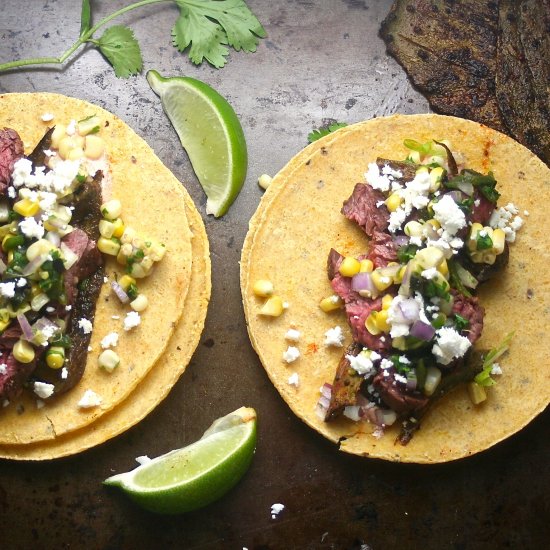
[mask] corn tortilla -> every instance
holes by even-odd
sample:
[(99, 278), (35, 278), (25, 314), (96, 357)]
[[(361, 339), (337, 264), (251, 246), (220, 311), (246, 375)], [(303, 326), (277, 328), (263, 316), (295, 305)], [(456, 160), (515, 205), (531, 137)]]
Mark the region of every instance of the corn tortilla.
[(106, 441), (122, 433), (139, 422), (163, 400), (185, 370), (198, 343), (204, 326), (211, 290), (211, 270), (208, 241), (202, 218), (184, 189), (187, 216), (192, 233), (192, 265), (190, 285), (184, 304), (185, 315), (180, 319), (164, 353), (130, 396), (91, 425), (52, 440), (26, 445), (8, 445), (0, 446), (0, 457), (15, 460), (47, 460), (76, 454)]
[[(546, 407), (550, 399), (549, 371), (544, 341), (550, 327), (549, 279), (540, 269), (549, 259), (545, 236), (545, 213), (541, 205), (550, 199), (550, 170), (533, 153), (506, 136), (474, 122), (430, 114), (380, 118), (347, 127), (314, 143), (296, 156), (272, 182), (250, 224), (241, 259), (241, 284), (244, 308), (251, 341), (270, 379), (295, 414), (345, 452), (394, 461), (425, 463), (445, 462), (474, 454), (488, 448), (519, 430)], [(374, 426), (342, 419), (328, 424), (318, 417), (315, 410), (321, 384), (332, 381), (343, 350), (324, 346), (324, 333), (338, 324), (344, 329), (347, 345), (352, 341), (344, 312), (323, 313), (318, 306), (320, 300), (332, 293), (326, 271), (327, 254), (332, 246), (344, 254), (355, 255), (365, 251), (368, 241), (363, 232), (339, 212), (343, 201), (348, 198), (357, 182), (363, 181), (368, 163), (379, 157), (402, 159), (408, 154), (402, 143), (407, 137), (420, 141), (449, 139), (454, 150), (464, 153), (468, 167), (484, 172), (493, 171), (501, 193), (500, 206), (512, 202), (529, 214), (511, 249), (510, 262), (504, 273), (481, 288), (479, 295), (486, 312), (484, 332), (476, 347), (486, 349), (498, 345), (507, 331), (516, 330), (510, 352), (501, 362), (504, 373), (490, 390), (488, 400), (478, 408), (472, 405), (464, 388), (459, 388), (436, 404), (423, 420), (421, 428), (406, 447), (395, 442), (399, 427), (390, 428), (380, 440), (373, 435)], [(252, 286), (257, 279), (270, 279), (276, 291), (290, 306), (279, 318), (268, 318), (257, 315), (263, 301), (253, 295)], [(292, 324), (302, 333), (298, 346), (302, 356), (292, 364), (283, 363), (282, 355), (288, 344), (283, 337)], [(297, 388), (288, 383), (289, 375), (297, 372), (300, 380)]]
[[(2, 410), (0, 420), (0, 445), (26, 444), (52, 440), (87, 426), (123, 402), (141, 381), (163, 353), (182, 314), (191, 276), (191, 233), (185, 210), (185, 197), (181, 184), (162, 163), (147, 144), (119, 118), (97, 106), (84, 101), (56, 94), (40, 93), (36, 94), (6, 94), (0, 96), (0, 126), (14, 128), (22, 138), (27, 153), (31, 151), (49, 126), (57, 122), (66, 124), (72, 119), (78, 120), (94, 114), (98, 115), (103, 125), (99, 134), (104, 140), (111, 170), (110, 188), (104, 194), (121, 200), (123, 207), (122, 216), (127, 226), (132, 226), (141, 236), (158, 240), (166, 245), (168, 252), (149, 277), (139, 282), (139, 290), (149, 298), (149, 306), (142, 316), (141, 324), (130, 331), (124, 331), (122, 323), (127, 310), (112, 293), (110, 283), (121, 270), (114, 261), (107, 263), (105, 271), (108, 279), (99, 296), (86, 370), (78, 386), (38, 409), (36, 397), (27, 392), (18, 400)], [(97, 362), (102, 338), (112, 331), (120, 333), (116, 349), (122, 364), (111, 374), (99, 369)], [(79, 408), (77, 404), (86, 389), (91, 389), (103, 399), (100, 406), (88, 409)], [(40, 117), (45, 113), (54, 114), (54, 121), (45, 124)]]

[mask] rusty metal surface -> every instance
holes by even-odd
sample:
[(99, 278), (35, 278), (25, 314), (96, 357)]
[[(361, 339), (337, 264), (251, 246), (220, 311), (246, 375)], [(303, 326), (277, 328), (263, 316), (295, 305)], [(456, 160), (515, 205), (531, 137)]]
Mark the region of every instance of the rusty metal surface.
[[(230, 100), (241, 119), (249, 146), (249, 171), (245, 187), (229, 214), (218, 221), (204, 215), (204, 197), (175, 135), (143, 76), (120, 81), (95, 49), (80, 53), (65, 68), (37, 68), (0, 75), (0, 92), (55, 91), (97, 103), (120, 116), (150, 143), (164, 162), (186, 186), (202, 213), (212, 245), (213, 294), (204, 335), (187, 371), (164, 402), (151, 415), (127, 433), (78, 456), (40, 464), (0, 461), (0, 549), (52, 548), (149, 549), (158, 548), (214, 549), (391, 548), (544, 548), (549, 534), (548, 413), (543, 414), (518, 435), (473, 458), (439, 466), (399, 465), (345, 455), (295, 418), (271, 385), (249, 343), (240, 302), (238, 260), (249, 220), (262, 194), (255, 181), (260, 173), (274, 173), (306, 143), (307, 133), (328, 119), (351, 122), (392, 113), (427, 112), (427, 104), (410, 86), (400, 67), (386, 55), (377, 31), (392, 2), (388, 0), (248, 0), (269, 33), (256, 54), (231, 53), (229, 64), (219, 72), (207, 66), (195, 67), (170, 46), (170, 29), (178, 11), (171, 3), (140, 9), (115, 22), (130, 24), (141, 42), (146, 70), (153, 68), (166, 75), (190, 75), (208, 82)], [(120, 493), (100, 485), (109, 474), (133, 468), (137, 455), (154, 456), (196, 440), (213, 419), (242, 405), (254, 406), (259, 413), (259, 443), (252, 467), (240, 484), (220, 501), (203, 510), (180, 517), (159, 517), (138, 509)], [(57, 54), (69, 46), (78, 34), (80, 3), (70, 0), (3, 0), (0, 15), (0, 60)], [(93, 1), (95, 14), (106, 15), (128, 1)], [(286, 509), (272, 520), (270, 506), (279, 501)]]

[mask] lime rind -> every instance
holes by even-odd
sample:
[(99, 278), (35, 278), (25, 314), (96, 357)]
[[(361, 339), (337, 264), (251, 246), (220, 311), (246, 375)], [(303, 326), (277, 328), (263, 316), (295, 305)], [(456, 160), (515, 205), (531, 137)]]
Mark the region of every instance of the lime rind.
[(238, 195), (245, 181), (248, 161), (246, 142), (243, 130), (237, 115), (225, 98), (207, 84), (191, 77), (164, 78), (155, 70), (147, 72), (147, 79), (153, 91), (160, 97), (164, 110), (175, 129), (182, 145), (188, 155), (196, 175), (207, 196), (206, 213), (219, 217), (225, 214)]
[(104, 484), (120, 487), (133, 500), (144, 508), (157, 513), (178, 514), (204, 507), (227, 493), (242, 477), (248, 469), (252, 460), (256, 444), (256, 415), (253, 409), (244, 407), (215, 421), (200, 439), (191, 445), (165, 454), (130, 471), (112, 476), (105, 480)]

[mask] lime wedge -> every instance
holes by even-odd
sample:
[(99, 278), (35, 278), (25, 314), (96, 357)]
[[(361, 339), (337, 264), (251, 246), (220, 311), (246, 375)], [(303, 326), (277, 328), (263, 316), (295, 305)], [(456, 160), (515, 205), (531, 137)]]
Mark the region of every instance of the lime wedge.
[(218, 92), (203, 82), (189, 77), (180, 77), (164, 78), (156, 71), (152, 70), (147, 72), (147, 79), (153, 91), (160, 97), (163, 108), (176, 131), (182, 145), (189, 157), (196, 175), (207, 196), (206, 213), (219, 217), (225, 214), (237, 196), (246, 178), (247, 164), (247, 151), (245, 137), (239, 120), (232, 107)]
[(253, 408), (243, 407), (215, 421), (199, 440), (188, 446), (160, 456), (142, 465), (131, 471), (115, 475), (105, 480), (103, 484), (118, 486), (136, 502), (144, 508), (154, 512), (169, 514), (177, 514), (201, 508), (218, 499), (236, 484), (248, 469), (254, 453), (256, 441), (256, 412)]

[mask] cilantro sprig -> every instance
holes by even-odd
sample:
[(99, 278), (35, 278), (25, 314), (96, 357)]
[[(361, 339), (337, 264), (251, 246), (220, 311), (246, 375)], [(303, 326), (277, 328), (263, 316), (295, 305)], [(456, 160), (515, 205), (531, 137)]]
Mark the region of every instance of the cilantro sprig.
[(331, 133), (336, 131), (339, 129), (347, 126), (347, 123), (343, 122), (335, 122), (314, 130), (308, 134), (308, 143), (312, 143)]
[(225, 65), (229, 51), (228, 46), (238, 51), (255, 52), (260, 39), (266, 36), (265, 29), (247, 6), (244, 0), (144, 0), (130, 4), (101, 19), (98, 23), (92, 25), (92, 11), (90, 0), (82, 0), (80, 33), (77, 41), (58, 57), (45, 57), (17, 60), (0, 64), (0, 72), (31, 65), (62, 64), (82, 46), (87, 43), (95, 45), (114, 69), (117, 77), (126, 78), (141, 72), (143, 65), (140, 46), (131, 28), (121, 25), (115, 25), (107, 28), (99, 38), (95, 38), (97, 31), (114, 19), (128, 12), (145, 6), (169, 1), (175, 3), (179, 9), (179, 15), (172, 29), (172, 43), (181, 52), (188, 50), (188, 55), (194, 64), (200, 64), (205, 60), (218, 69)]

